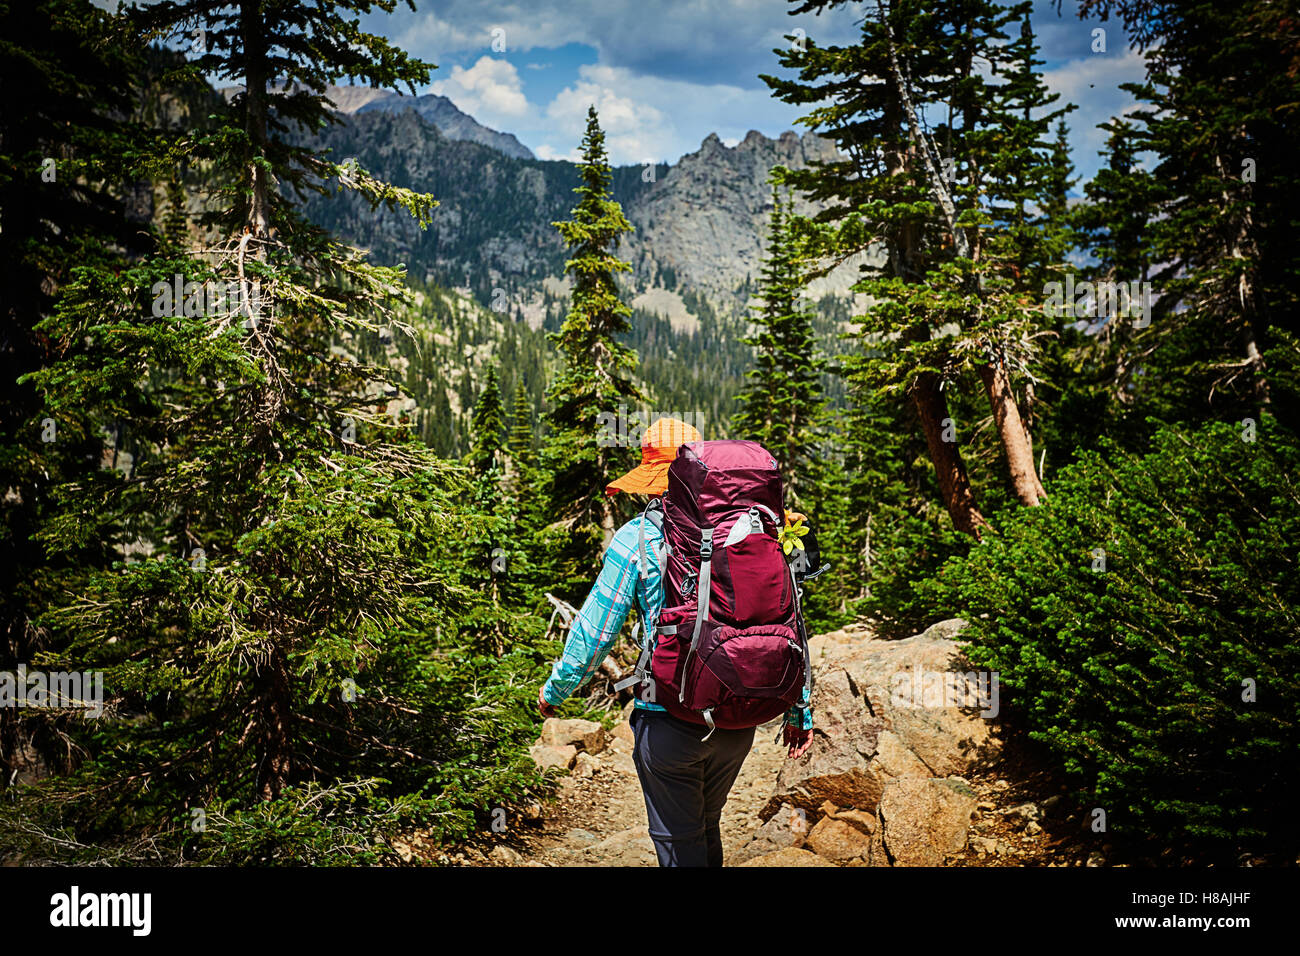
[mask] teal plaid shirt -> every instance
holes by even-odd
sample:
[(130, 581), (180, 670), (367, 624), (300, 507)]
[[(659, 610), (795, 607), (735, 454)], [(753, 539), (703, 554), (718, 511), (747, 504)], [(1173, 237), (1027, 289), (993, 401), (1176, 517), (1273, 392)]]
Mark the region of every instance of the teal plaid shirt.
[[(553, 705), (559, 705), (592, 677), (610, 651), (634, 603), (638, 605), (642, 623), (642, 640), (653, 640), (658, 617), (663, 607), (664, 598), (661, 575), (655, 555), (663, 532), (652, 522), (638, 515), (616, 532), (605, 554), (602, 568), (591, 591), (571, 625), (563, 652), (542, 689), (543, 698)], [(802, 706), (789, 708), (785, 721), (798, 729), (811, 729), (813, 721), (805, 686)], [(646, 549), (649, 557), (644, 582), (639, 575), (640, 559), (639, 538), (643, 521), (645, 525)], [(666, 711), (662, 705), (643, 700), (638, 695), (633, 706), (645, 710)]]

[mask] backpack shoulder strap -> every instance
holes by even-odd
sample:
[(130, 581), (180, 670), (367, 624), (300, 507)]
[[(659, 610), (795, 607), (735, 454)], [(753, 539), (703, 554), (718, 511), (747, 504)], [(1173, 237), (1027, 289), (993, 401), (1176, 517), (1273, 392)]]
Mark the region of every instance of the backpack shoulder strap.
[(664, 518), (661, 499), (655, 498), (648, 503), (642, 514), (642, 520), (639, 527), (639, 575), (642, 580), (646, 580), (649, 560), (646, 544), (645, 524), (648, 519), (661, 533), (661, 540), (658, 546), (658, 551), (657, 555), (661, 579), (665, 569), (667, 554), (667, 542), (662, 539), (663, 523)]

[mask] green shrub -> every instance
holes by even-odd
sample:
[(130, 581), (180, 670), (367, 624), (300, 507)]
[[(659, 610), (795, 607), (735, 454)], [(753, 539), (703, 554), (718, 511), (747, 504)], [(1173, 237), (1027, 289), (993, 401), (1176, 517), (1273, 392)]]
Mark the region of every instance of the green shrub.
[(1006, 516), (997, 535), (946, 566), (942, 576), (970, 621), (971, 659), (1000, 673), (1005, 713), (1061, 757), (1066, 770), (1107, 814), (1109, 830), (1149, 835), (1208, 850), (1267, 842), (1272, 849), (1294, 848), (1298, 828), (1290, 801), (1300, 781), (1300, 571), (1296, 563), (1300, 533), (1300, 447), (1267, 419), (1252, 443), (1236, 425), (1212, 424), (1192, 433), (1168, 427), (1157, 431), (1148, 454), (1133, 457), (1109, 445), (1062, 470), (1050, 487), (1047, 505)]

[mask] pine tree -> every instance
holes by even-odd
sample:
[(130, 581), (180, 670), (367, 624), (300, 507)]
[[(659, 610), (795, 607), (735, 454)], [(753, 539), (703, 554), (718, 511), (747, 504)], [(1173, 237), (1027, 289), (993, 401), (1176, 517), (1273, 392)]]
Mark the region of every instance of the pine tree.
[[(148, 243), (119, 200), (126, 184), (149, 169), (134, 158), (156, 143), (129, 118), (141, 68), (140, 57), (120, 41), (116, 18), (83, 0), (0, 0), (0, 366), (4, 371), (4, 400), (0, 402), (0, 581), (0, 672), (12, 673), (18, 664), (32, 665), (39, 653), (61, 648), (61, 633), (39, 624), (40, 613), (66, 592), (82, 568), (108, 566), (116, 557), (109, 539), (93, 539), (76, 548), (47, 550), (36, 535), (59, 509), (54, 490), (65, 481), (98, 479), (106, 449), (105, 432), (113, 434), (107, 457), (136, 448), (135, 429), (124, 428), (129, 415), (59, 415), (29, 377), (80, 346), (80, 340), (60, 340), (37, 327), (53, 313), (58, 293), (71, 281), (74, 265), (110, 267), (112, 247), (140, 253)], [(72, 763), (66, 733), (71, 718), (54, 712), (0, 707), (0, 792), (19, 775), (40, 771), (32, 761), (43, 761), (47, 769), (68, 770)]]
[(505, 445), (505, 426), (501, 396), (495, 367), (489, 366), (485, 383), (473, 410), (470, 461), (473, 471), (481, 478), (491, 473), (499, 473), (502, 469), (502, 458)]
[[(1047, 189), (1049, 156), (1040, 140), (1057, 112), (1042, 113), (1052, 99), (1041, 86), (1032, 33), (1023, 28), (1020, 41), (1011, 41), (1006, 26), (1028, 16), (1029, 5), (976, 2), (940, 8), (908, 0), (879, 6), (863, 20), (861, 41), (853, 46), (820, 48), (811, 42), (781, 53), (783, 65), (799, 71), (797, 79), (764, 78), (780, 99), (814, 107), (803, 123), (834, 138), (847, 158), (787, 174), (783, 180), (831, 208), (798, 227), (811, 256), (833, 262), (880, 245), (887, 255), (883, 269), (870, 270), (856, 289), (875, 299), (859, 326), (864, 352), (844, 359), (860, 401), (903, 394), (914, 404), (942, 498), (956, 529), (978, 538), (986, 524), (960, 449), (961, 431), (952, 413), (954, 387), (973, 371), (984, 381), (1013, 486), (1022, 501), (1032, 505), (1041, 495), (1028, 436), (1013, 393), (1010, 370), (1033, 361), (1035, 337), (1041, 330), (1028, 274), (1056, 249), (1039, 240), (1042, 222), (1029, 220), (1029, 197)], [(810, 0), (795, 12), (835, 7), (839, 3)]]
[(754, 310), (755, 333), (744, 341), (754, 349), (754, 367), (747, 375), (749, 382), (739, 398), (739, 409), (731, 422), (732, 436), (756, 441), (772, 452), (781, 469), (787, 488), (787, 505), (793, 510), (814, 499), (814, 464), (824, 416), (820, 377), (825, 362), (817, 353), (810, 311), (805, 304), (801, 272), (787, 218), (794, 204), (774, 187), (767, 248), (757, 293), (763, 304)]
[[(1125, 86), (1144, 106), (1130, 115), (1136, 148), (1155, 155), (1149, 171), (1159, 188), (1149, 234), (1153, 260), (1151, 320), (1134, 338), (1143, 357), (1134, 399), (1165, 418), (1192, 421), (1208, 416), (1234, 422), (1272, 412), (1292, 431), (1300, 427), (1300, 391), (1295, 384), (1300, 363), (1300, 327), (1295, 319), (1300, 291), (1300, 253), (1294, 240), (1294, 224), (1300, 220), (1300, 179), (1294, 159), (1300, 149), (1300, 131), (1291, 119), (1300, 91), (1294, 11), (1286, 5), (1254, 0), (1228, 5), (1205, 0), (1176, 4), (1105, 0), (1085, 0), (1079, 15), (1117, 13), (1147, 60), (1146, 80)], [(1117, 203), (1104, 215), (1117, 230), (1124, 225), (1125, 211)], [(1147, 194), (1147, 176), (1132, 171), (1133, 191)]]
[(1049, 92), (1039, 70), (1038, 47), (1029, 17), (1029, 6), (1021, 3), (1013, 12), (1022, 19), (1019, 36), (1000, 50), (1006, 58), (1005, 82), (992, 88), (978, 129), (971, 131), (970, 163), (986, 197), (982, 205), (987, 221), (973, 232), (976, 282), (981, 292), (978, 312), (963, 324), (963, 330), (984, 352), (974, 365), (987, 395), (1013, 491), (1022, 505), (1037, 505), (1046, 497), (1034, 460), (1031, 433), (1014, 390), (1014, 375), (1032, 384), (1043, 338), (1055, 337), (1055, 320), (1039, 308), (1048, 282), (1060, 278), (1067, 234), (1047, 216), (1048, 207), (1063, 200), (1062, 176), (1060, 142), (1048, 143), (1049, 130), (1074, 106), (1053, 108), (1060, 95)]
[[(961, 95), (968, 104), (979, 81), (973, 70), (974, 55), (1002, 34), (982, 3), (961, 8), (961, 23), (948, 23), (923, 3), (905, 0), (864, 18), (860, 42), (846, 47), (819, 47), (814, 40), (779, 52), (782, 65), (797, 72), (796, 79), (762, 77), (780, 100), (813, 108), (801, 122), (835, 141), (844, 157), (783, 175), (784, 182), (830, 207), (801, 229), (810, 257), (838, 261), (882, 243), (888, 257), (884, 269), (867, 274), (856, 288), (877, 302), (859, 322), (864, 354), (845, 357), (845, 368), (858, 391), (905, 394), (914, 405), (933, 465), (938, 488), (955, 528), (975, 536), (987, 523), (976, 502), (944, 391), (960, 371), (951, 343), (935, 334), (967, 310), (966, 275), (952, 260), (969, 261), (969, 235), (956, 221), (955, 188), (946, 173), (960, 159), (946, 129), (927, 133), (919, 124), (927, 106)], [(818, 11), (840, 5), (835, 1), (810, 0), (792, 12)], [(938, 141), (946, 142), (947, 156), (939, 156)], [(956, 296), (945, 290), (956, 282)]]
[[(1068, 222), (1081, 248), (1089, 254), (1093, 264), (1080, 274), (1089, 282), (1149, 282), (1154, 270), (1153, 225), (1165, 190), (1163, 184), (1140, 165), (1138, 129), (1132, 122), (1116, 118), (1099, 126), (1108, 133), (1104, 165), (1084, 187), (1085, 200), (1071, 210)], [(1062, 397), (1061, 427), (1084, 447), (1094, 447), (1102, 433), (1137, 448), (1148, 427), (1143, 422), (1150, 413), (1150, 400), (1139, 403), (1139, 387), (1146, 385), (1141, 354), (1149, 349), (1160, 327), (1141, 329), (1132, 321), (1079, 314), (1062, 332), (1068, 343), (1071, 387)]]
[[(72, 852), (93, 859), (295, 860), (371, 859), (397, 821), (422, 821), (439, 833), (465, 827), (476, 795), (464, 785), (500, 746), (517, 745), (528, 724), (517, 691), (497, 691), (469, 706), (460, 692), (466, 679), (497, 688), (491, 674), (536, 666), (523, 658), (420, 657), (466, 597), (452, 563), (464, 550), (458, 517), (464, 484), (450, 469), (394, 426), (383, 402), (393, 374), (352, 359), (334, 346), (348, 332), (354, 341), (393, 325), (408, 298), (399, 270), (375, 266), (304, 219), (293, 196), (338, 185), (427, 222), (434, 200), (378, 181), (353, 162), (336, 164), (295, 143), (294, 134), (331, 121), (324, 85), (347, 75), (382, 87), (427, 82), (430, 67), (358, 28), (356, 17), (377, 4), (339, 0), (310, 7), (253, 2), (220, 8), (197, 1), (151, 5), (132, 13), (142, 37), (199, 39), (190, 68), (243, 86), (210, 128), (180, 139), (185, 160), (220, 183), (200, 224), (218, 236), (212, 248), (186, 257), (170, 251), (119, 264), (120, 273), (92, 264), (79, 269), (44, 331), (88, 346), (34, 377), (54, 415), (82, 423), (87, 410), (130, 421), (148, 439), (128, 482), (106, 475), (63, 485), (61, 512), (42, 533), (51, 548), (75, 550), (110, 541), (127, 560), (84, 577), (69, 603), (50, 609), (46, 622), (70, 637), (56, 664), (105, 672), (110, 717), (83, 746), (90, 755), (76, 773), (43, 784), (20, 811), (58, 839), (25, 848), (33, 859)], [(221, 839), (207, 839), (189, 825), (200, 808)], [(521, 780), (510, 770), (492, 783), (501, 792)]]
[(631, 407), (643, 397), (632, 377), (637, 365), (636, 354), (618, 340), (631, 331), (631, 310), (621, 299), (615, 276), (632, 268), (616, 255), (621, 235), (633, 230), (611, 193), (612, 176), (595, 107), (591, 107), (582, 146), (583, 158), (579, 167), (580, 185), (574, 190), (580, 198), (569, 220), (554, 223), (571, 254), (564, 267), (572, 283), (569, 309), (560, 330), (549, 337), (562, 353), (565, 367), (548, 392), (548, 435), (544, 462), (549, 481), (546, 495), (552, 514), (560, 519), (561, 538), (557, 543), (557, 586), (575, 598), (590, 582), (597, 567), (602, 538), (614, 531), (616, 510), (603, 491), (615, 470), (625, 466), (629, 456), (599, 432), (600, 413), (617, 413), (621, 404)]

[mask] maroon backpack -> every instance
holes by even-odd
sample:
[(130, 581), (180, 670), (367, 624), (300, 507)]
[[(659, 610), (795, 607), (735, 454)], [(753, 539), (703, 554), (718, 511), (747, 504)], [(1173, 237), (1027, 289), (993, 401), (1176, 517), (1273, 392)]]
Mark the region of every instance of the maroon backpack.
[[(811, 664), (794, 576), (777, 537), (784, 522), (783, 486), (777, 465), (770, 453), (754, 441), (692, 441), (681, 446), (668, 471), (668, 489), (658, 510), (652, 501), (644, 517), (662, 524), (666, 546), (660, 554), (664, 600), (655, 635), (645, 635), (645, 647), (635, 675), (621, 685), (641, 681), (641, 699), (662, 705), (671, 715), (710, 728), (748, 729), (769, 721), (800, 701), (805, 685), (811, 690)], [(643, 529), (640, 558), (643, 574), (648, 561)]]

